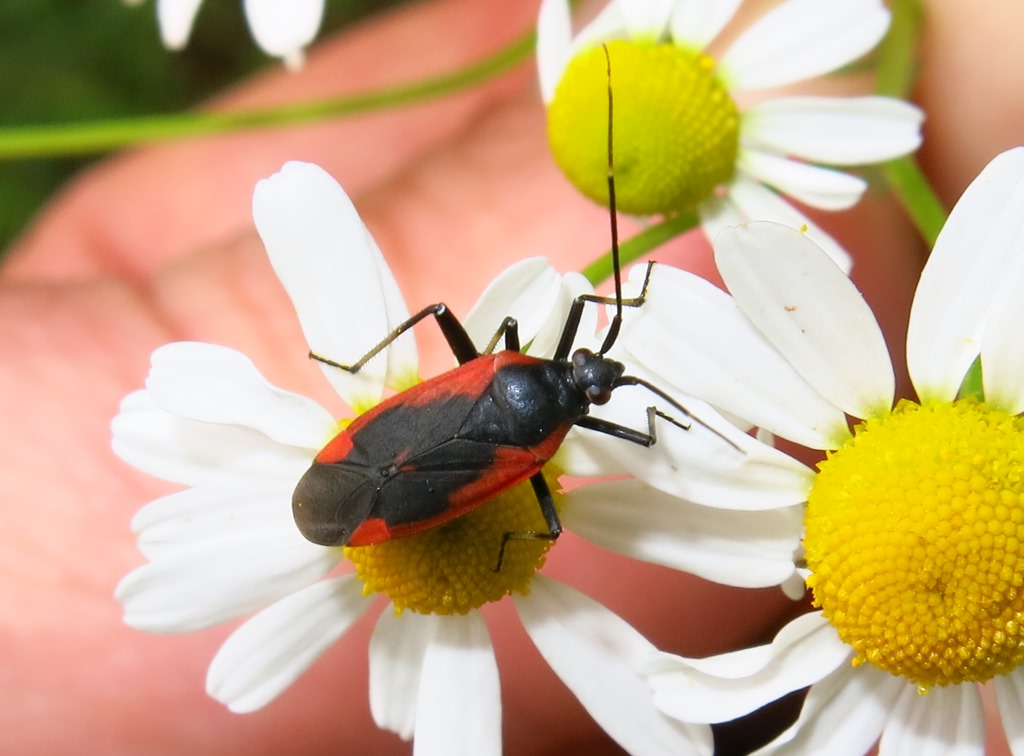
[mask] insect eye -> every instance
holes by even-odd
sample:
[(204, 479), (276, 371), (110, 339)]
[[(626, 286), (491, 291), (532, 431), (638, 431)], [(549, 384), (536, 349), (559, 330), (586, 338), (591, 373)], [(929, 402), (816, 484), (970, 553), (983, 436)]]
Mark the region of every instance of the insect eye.
[(571, 358), (573, 366), (578, 369), (584, 368), (591, 360), (593, 353), (589, 350), (584, 348), (580, 348), (573, 353)]
[(592, 385), (586, 389), (586, 396), (591, 403), (599, 405), (607, 403), (611, 397), (611, 391), (605, 387), (595, 386)]

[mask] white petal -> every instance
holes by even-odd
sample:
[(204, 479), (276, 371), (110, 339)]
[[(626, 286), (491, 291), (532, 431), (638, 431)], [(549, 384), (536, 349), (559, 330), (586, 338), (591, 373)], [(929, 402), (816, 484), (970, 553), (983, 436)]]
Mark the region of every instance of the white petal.
[(742, 0), (715, 0), (711, 2), (704, 0), (678, 0), (670, 22), (671, 38), (676, 45), (697, 50), (701, 50), (714, 39), (735, 14)]
[(424, 655), (419, 687), (415, 733), (414, 754), (444, 754), (454, 756), (499, 756), (502, 752), (500, 687), (496, 659), (482, 615), (477, 611), (463, 616), (446, 616), (437, 618), (435, 634)]
[(741, 133), (744, 145), (750, 148), (763, 149), (831, 165), (861, 165), (883, 161), (915, 151), (921, 143), (920, 127), (924, 117), (923, 111), (911, 104), (895, 98), (875, 96), (858, 97), (781, 97), (759, 104), (743, 113)]
[(674, 386), (685, 393), (700, 397), (715, 407), (809, 448), (834, 448), (848, 436), (847, 421), (842, 412), (820, 396), (746, 318), (730, 296), (702, 278), (659, 264), (653, 271), (646, 303), (625, 325), (618, 345), (636, 362), (657, 376), (655, 383), (662, 388)]
[(922, 272), (910, 313), (907, 342), (907, 359), (910, 375), (921, 399), (949, 401), (954, 398), (969, 367), (980, 351), (982, 336), (994, 299), (1013, 267), (1013, 260), (1024, 252), (1024, 148), (1015, 148), (994, 158), (971, 184), (953, 209)]
[(156, 10), (162, 41), (166, 47), (177, 50), (183, 48), (187, 43), (198, 11), (202, 0), (157, 0)]
[(313, 400), (271, 385), (244, 354), (226, 347), (195, 342), (178, 342), (159, 347), (151, 357), (152, 368), (145, 384), (161, 408), (184, 419), (218, 424), (237, 425), (257, 430), (279, 443), (316, 450), (323, 446), (337, 431), (337, 425), (329, 412)]
[(810, 689), (797, 722), (757, 754), (767, 754), (782, 751), (795, 754), (809, 754), (826, 753), (832, 756), (863, 756), (878, 738), (890, 715), (898, 695), (907, 685), (906, 681), (876, 669), (867, 664), (857, 667), (845, 663)]
[(807, 576), (803, 570), (797, 569), (790, 577), (780, 584), (780, 588), (785, 596), (793, 601), (798, 601), (804, 598), (807, 594), (806, 580)]
[(314, 454), (314, 450), (279, 444), (257, 430), (233, 425), (221, 425), (181, 419), (158, 407), (150, 392), (143, 390), (128, 395), (122, 402), (120, 412), (111, 422), (113, 451), (123, 460), (146, 473), (162, 479), (190, 486), (205, 485), (247, 485), (255, 481), (295, 484), (308, 467)]
[(713, 241), (724, 228), (741, 222), (758, 221), (773, 221), (792, 228), (807, 228), (805, 235), (825, 250), (841, 269), (848, 273), (852, 266), (852, 260), (848, 252), (844, 249), (826, 232), (772, 190), (757, 182), (740, 174), (730, 184), (727, 197), (703, 202), (699, 208), (702, 225), (709, 239)]
[(1012, 753), (1018, 755), (1024, 753), (1024, 675), (1019, 668), (1011, 672), (996, 677), (993, 681), (997, 702), (1004, 731)]
[(667, 25), (676, 0), (613, 0), (619, 7), (629, 37), (633, 39), (641, 39), (658, 40), (662, 35)]
[(663, 712), (682, 721), (713, 723), (727, 721), (746, 714), (789, 693), (820, 681), (849, 659), (852, 650), (840, 641), (833, 627), (816, 611), (799, 617), (787, 624), (770, 644), (701, 659), (688, 659), (659, 651), (644, 660), (644, 670), (654, 694), (655, 703)]
[(636, 668), (637, 663), (656, 649), (622, 619), (596, 602), (560, 583), (538, 575), (532, 580), (530, 595), (513, 599), (526, 630), (544, 658), (598, 724), (628, 752), (636, 754), (710, 753), (711, 737), (709, 728), (678, 723), (660, 714), (652, 704), (650, 692)]
[[(562, 275), (549, 265), (546, 258), (534, 257), (514, 264), (493, 279), (462, 323), (481, 352), (487, 347), (505, 318), (509, 316), (516, 319), (522, 348), (532, 356), (552, 358), (559, 343), (570, 311), (576, 299), (582, 295), (594, 295), (594, 288), (582, 274), (573, 272)], [(572, 348), (585, 344), (596, 350), (598, 346), (590, 344), (597, 329), (598, 305), (589, 303), (583, 305)], [(505, 348), (503, 338), (496, 343), (495, 349)]]
[(633, 478), (577, 487), (565, 495), (560, 518), (567, 529), (604, 548), (638, 559), (682, 570), (719, 583), (743, 587), (763, 587), (781, 584), (794, 573), (793, 558), (802, 534), (799, 508), (789, 511), (742, 512), (705, 507), (661, 492)]
[[(511, 316), (517, 320), (520, 340), (523, 346), (529, 344), (549, 319), (558, 300), (561, 287), (561, 275), (542, 257), (532, 257), (515, 263), (501, 273), (490, 283), (462, 322), (478, 350), (482, 352), (494, 336), (505, 317)], [(497, 350), (504, 349), (504, 341), (500, 340), (496, 345)]]
[(867, 185), (863, 179), (838, 171), (797, 161), (771, 154), (743, 148), (739, 161), (739, 168), (749, 175), (810, 206), (827, 210), (838, 210), (847, 209), (858, 202)]
[(306, 541), (293, 529), (259, 536), (225, 534), (221, 537), (177, 549), (133, 571), (122, 580), (116, 590), (116, 597), (125, 607), (124, 623), (134, 627), (152, 632), (187, 632), (214, 625), (255, 610), (317, 581), (337, 564), (341, 550), (317, 546)]
[(879, 744), (879, 756), (981, 756), (984, 752), (985, 727), (981, 699), (977, 685), (969, 682), (955, 685), (936, 687), (926, 695), (919, 694), (915, 685), (906, 684), (900, 693)]
[[(344, 190), (322, 169), (312, 164), (289, 162), (275, 175), (258, 183), (253, 196), (253, 217), (274, 268), (292, 301), (312, 352), (345, 365), (357, 361), (409, 316), (391, 271)], [(407, 333), (355, 374), (322, 364), (326, 376), (349, 405), (360, 409), (378, 401), (383, 386), (406, 383), (416, 368), (415, 340)]]
[(981, 359), (985, 401), (990, 405), (1004, 409), (1015, 415), (1024, 411), (1024, 345), (1020, 325), (1024, 320), (1024, 298), (1021, 294), (1024, 283), (1024, 255), (1018, 255), (1010, 263), (999, 289), (993, 296), (982, 339)]
[(297, 62), (302, 50), (309, 45), (319, 30), (324, 8), (324, 0), (291, 0), (285, 4), (278, 0), (245, 0), (244, 5), (249, 27), (258, 45), (269, 54)]
[(831, 72), (855, 60), (873, 48), (883, 37), (888, 27), (890, 14), (879, 0), (840, 0), (825, 3), (820, 0), (789, 0), (763, 16), (732, 45), (721, 60), (721, 75), (733, 88), (750, 89), (780, 86)]
[[(544, 357), (552, 357), (558, 345), (570, 310), (577, 297), (585, 294), (594, 295), (594, 288), (582, 273), (570, 272), (562, 275), (559, 282), (558, 297), (555, 305), (527, 351), (532, 355)], [(572, 348), (576, 348), (593, 339), (597, 330), (598, 306), (588, 304), (583, 307)]]
[(295, 527), (291, 512), (292, 485), (270, 485), (260, 482), (255, 485), (207, 486), (189, 489), (155, 500), (141, 509), (132, 520), (132, 530), (138, 534), (138, 546), (141, 552), (151, 560), (189, 548), (196, 544), (218, 540), (226, 534), (256, 536), (283, 532)]
[(820, 395), (844, 412), (860, 419), (888, 413), (895, 397), (895, 378), (884, 337), (870, 308), (850, 280), (821, 249), (799, 231), (774, 223), (756, 222), (723, 231), (715, 241), (715, 261), (740, 310)]
[(567, 475), (577, 477), (604, 477), (630, 474), (628, 470), (612, 454), (608, 454), (601, 444), (588, 443), (588, 438), (594, 432), (586, 428), (573, 427), (552, 461)]
[(427, 647), (435, 633), (439, 616), (406, 612), (399, 617), (390, 604), (377, 621), (369, 646), (370, 671), (369, 682), (370, 707), (374, 720), (378, 726), (396, 733), (404, 740), (410, 740), (414, 735), (421, 675)]
[(207, 693), (237, 714), (258, 710), (275, 698), (288, 687), (372, 605), (362, 594), (362, 585), (355, 575), (344, 575), (317, 583), (282, 599), (253, 617), (232, 634), (218, 651), (208, 670), (206, 685)]
[(731, 425), (707, 405), (689, 396), (681, 402), (692, 415), (686, 416), (640, 388), (618, 390), (609, 404), (592, 410), (593, 416), (641, 431), (647, 431), (647, 407), (655, 405), (686, 427), (681, 427), (661, 418), (656, 419), (657, 444), (647, 447), (593, 431), (585, 437), (585, 442), (598, 448), (639, 479), (671, 495), (712, 507), (752, 511), (785, 507), (803, 502), (813, 481), (813, 471), (785, 454), (759, 442)]
[(539, 81), (542, 97), (545, 103), (550, 103), (554, 96), (555, 90), (570, 57), (570, 47), (572, 39), (571, 14), (568, 0), (542, 0), (538, 15), (536, 44)]

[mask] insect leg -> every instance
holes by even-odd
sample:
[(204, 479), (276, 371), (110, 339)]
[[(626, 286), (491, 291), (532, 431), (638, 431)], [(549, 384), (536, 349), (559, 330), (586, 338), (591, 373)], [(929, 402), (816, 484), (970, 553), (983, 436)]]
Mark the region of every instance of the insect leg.
[(648, 428), (647, 432), (641, 431), (606, 420), (587, 415), (579, 419), (576, 424), (581, 427), (635, 443), (647, 447), (654, 445), (657, 441), (655, 422), (656, 417), (660, 417), (684, 430), (689, 430), (690, 425), (684, 424), (653, 406), (648, 406), (647, 411), (647, 418)]
[[(608, 297), (588, 294), (584, 294), (577, 297), (572, 304), (553, 358), (555, 360), (563, 360), (567, 359), (571, 351), (580, 322), (584, 305), (588, 303), (603, 305), (616, 305), (619, 301), (614, 297)], [(641, 307), (645, 300), (654, 262), (648, 262), (645, 278), (639, 296), (621, 300), (622, 307)], [(621, 322), (617, 316), (609, 325), (609, 332), (600, 353), (604, 354), (617, 337)]]
[(504, 337), (506, 350), (515, 351), (520, 351), (520, 343), (518, 331), (518, 323), (516, 319), (510, 316), (506, 316), (484, 350), (482, 354), (491, 354), (496, 347), (498, 342)]
[(500, 548), (498, 561), (494, 571), (499, 573), (503, 563), (506, 547), (510, 540), (542, 540), (553, 541), (557, 539), (562, 531), (562, 526), (556, 510), (550, 490), (542, 473), (538, 472), (530, 478), (549, 532), (529, 531), (510, 531), (503, 534)]
[(319, 362), (356, 374), (367, 362), (386, 348), (402, 334), (427, 317), (434, 316), (446, 340), (459, 363), (463, 364), (477, 358), (480, 354), (462, 325), (443, 302), (426, 307), (399, 325), (380, 342), (353, 364), (346, 365), (310, 351), (309, 357)]
[[(683, 430), (690, 430), (692, 423), (685, 423), (653, 406), (647, 406), (647, 422), (648, 428), (647, 433), (602, 419), (587, 415), (577, 420), (576, 425), (588, 429), (648, 447), (654, 445), (657, 441), (656, 424), (655, 419), (659, 417)], [(699, 418), (693, 415), (678, 403), (671, 401), (673, 405), (683, 413), (687, 418), (706, 428), (739, 452), (744, 453), (741, 447), (714, 428)]]

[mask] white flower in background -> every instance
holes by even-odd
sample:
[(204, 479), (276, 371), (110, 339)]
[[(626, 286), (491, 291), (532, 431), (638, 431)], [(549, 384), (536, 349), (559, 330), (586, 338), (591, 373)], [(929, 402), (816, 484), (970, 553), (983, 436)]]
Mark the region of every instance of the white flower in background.
[(747, 220), (772, 220), (795, 227), (808, 224), (810, 236), (845, 268), (850, 264), (841, 246), (775, 192), (780, 192), (810, 206), (828, 210), (846, 209), (858, 201), (866, 186), (862, 179), (822, 165), (849, 166), (877, 163), (914, 151), (920, 144), (921, 110), (903, 101), (885, 97), (767, 96), (761, 91), (785, 86), (837, 70), (869, 52), (885, 34), (891, 16), (881, 0), (786, 0), (760, 17), (720, 53), (707, 50), (735, 14), (740, 0), (615, 0), (573, 38), (568, 0), (543, 0), (539, 18), (537, 51), (541, 91), (548, 108), (548, 136), (556, 161), (580, 192), (607, 206), (607, 62), (599, 43), (608, 42), (614, 105), (614, 165), (618, 206), (623, 212), (641, 215), (696, 211), (710, 240), (723, 228)]
[[(324, 0), (244, 0), (243, 4), (248, 25), (256, 42), (267, 54), (282, 58), (288, 67), (294, 69), (301, 67), (303, 60), (303, 51), (314, 39), (320, 27), (324, 8)], [(175, 50), (183, 49), (188, 42), (196, 16), (203, 0), (156, 0), (156, 8), (161, 37), (166, 47)], [(137, 5), (144, 0), (126, 0), (129, 4)]]
[[(1024, 148), (998, 155), (970, 186), (952, 212), (923, 271), (913, 303), (907, 337), (907, 365), (918, 399), (894, 402), (894, 373), (878, 324), (852, 284), (817, 246), (796, 231), (766, 222), (724, 231), (715, 241), (717, 263), (733, 297), (692, 276), (656, 268), (648, 302), (619, 343), (657, 375), (758, 426), (810, 448), (830, 450), (806, 489), (805, 536), (806, 580), (819, 610), (792, 621), (771, 644), (702, 660), (655, 654), (647, 668), (659, 708), (690, 722), (725, 722), (791, 692), (811, 686), (797, 722), (767, 747), (765, 752), (862, 754), (878, 741), (880, 754), (984, 753), (984, 721), (980, 685), (991, 685), (1013, 753), (1024, 753), (1024, 464), (1024, 187)], [(680, 360), (694, 366), (692, 373), (671, 370)], [(980, 383), (972, 365), (980, 358)], [(851, 432), (846, 418), (860, 419)]]
[[(208, 670), (208, 692), (237, 712), (258, 709), (281, 693), (384, 592), (392, 602), (379, 617), (370, 647), (370, 704), (375, 720), (430, 753), (501, 753), (499, 674), (480, 607), (510, 595), (527, 632), (547, 661), (600, 725), (630, 753), (706, 753), (711, 747), (708, 727), (682, 724), (657, 712), (637, 664), (656, 650), (621, 618), (566, 585), (538, 574), (551, 543), (519, 540), (508, 547), (501, 571), (494, 570), (503, 533), (545, 529), (530, 484), (521, 485), (446, 525), (361, 548), (319, 546), (304, 540), (292, 520), (292, 491), (316, 454), (340, 429), (332, 414), (311, 400), (270, 386), (245, 356), (223, 346), (178, 342), (156, 350), (145, 389), (127, 396), (113, 424), (113, 448), (125, 461), (150, 474), (188, 488), (144, 506), (132, 523), (148, 563), (128, 575), (116, 590), (129, 625), (154, 632), (189, 632), (255, 612), (223, 645)], [(803, 478), (809, 472), (706, 411), (717, 432), (695, 423), (689, 432), (667, 423), (659, 428), (658, 455), (632, 457), (639, 470), (651, 458), (651, 482), (627, 478), (557, 493), (557, 473), (586, 474), (607, 447), (579, 443), (594, 432), (575, 429), (547, 470), (565, 528), (628, 555), (739, 586), (772, 586), (792, 577), (799, 532), (798, 502), (757, 494), (772, 475)], [(317, 354), (351, 361), (367, 351), (409, 315), (390, 271), (343, 189), (315, 165), (291, 163), (256, 187), (253, 215), (275, 270), (292, 300), (310, 347)], [(522, 339), (535, 355), (552, 352), (572, 298), (590, 288), (579, 274), (559, 275), (541, 258), (514, 264), (491, 285), (465, 322), (476, 343), (486, 344), (506, 313), (518, 317)], [(349, 406), (362, 412), (379, 402), (385, 387), (404, 389), (416, 381), (415, 339), (404, 335), (355, 375), (322, 364), (326, 377)], [(658, 490), (682, 486), (666, 470), (685, 457), (697, 496), (737, 489), (717, 510)], [(645, 421), (648, 392), (625, 387), (616, 393), (635, 413), (627, 422)], [(596, 313), (589, 307), (580, 334), (595, 339)], [(345, 560), (355, 571), (329, 575)], [(634, 445), (601, 436), (618, 447)]]

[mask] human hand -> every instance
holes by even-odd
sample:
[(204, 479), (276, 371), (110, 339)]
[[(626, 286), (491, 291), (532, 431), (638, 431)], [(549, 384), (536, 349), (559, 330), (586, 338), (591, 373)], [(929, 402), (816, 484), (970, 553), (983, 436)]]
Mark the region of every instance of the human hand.
[[(109, 422), (121, 397), (143, 384), (150, 351), (168, 341), (197, 338), (245, 351), (274, 383), (323, 399), (335, 410), (318, 370), (305, 360), (305, 341), (252, 227), (250, 201), (253, 185), (292, 158), (320, 163), (347, 188), (392, 266), (411, 307), (442, 300), (463, 314), (493, 275), (517, 258), (544, 253), (559, 270), (578, 269), (608, 247), (607, 212), (577, 196), (555, 169), (544, 144), (543, 117), (531, 67), (446, 100), (338, 123), (212, 139), (144, 150), (108, 161), (70, 187), (12, 252), (0, 279), (3, 320), (5, 455), (3, 526), (6, 535), (3, 638), (7, 725), (0, 740), (11, 751), (67, 751), (83, 741), (100, 751), (337, 751), (407, 752), (408, 746), (372, 725), (366, 696), (366, 621), (344, 637), (278, 700), (256, 714), (234, 716), (202, 692), (205, 669), (227, 629), (159, 639), (123, 626), (112, 588), (141, 561), (127, 523), (141, 505), (170, 489), (117, 461), (109, 449)], [(447, 0), (411, 7), (321, 46), (300, 74), (273, 73), (225, 97), (224, 105), (257, 105), (367, 89), (455, 67), (496, 48), (535, 21), (534, 5)], [(929, 119), (925, 158), (949, 203), (991, 155), (1021, 140), (1004, 112), (1020, 89), (1021, 61), (1000, 61), (1006, 76), (982, 75), (960, 62), (1023, 54), (990, 42), (1018, 26), (1022, 12), (995, 2), (989, 13), (971, 12), (947, 0), (933, 0), (920, 92)], [(739, 591), (614, 556), (567, 536), (552, 553), (547, 570), (615, 609), (661, 648), (701, 656), (766, 638), (792, 606), (775, 591)], [(502, 676), (507, 751), (526, 753), (590, 749), (609, 742), (544, 665), (504, 605), (489, 613)], [(896, 353), (922, 250), (892, 205), (870, 199), (850, 213), (818, 218), (858, 259), (854, 276), (887, 326)], [(657, 258), (711, 274), (707, 245), (694, 235), (658, 251)], [(428, 328), (419, 333), (427, 376), (451, 364), (439, 338)], [(635, 586), (653, 580), (663, 589), (656, 602)], [(968, 21), (978, 34), (962, 34)]]

